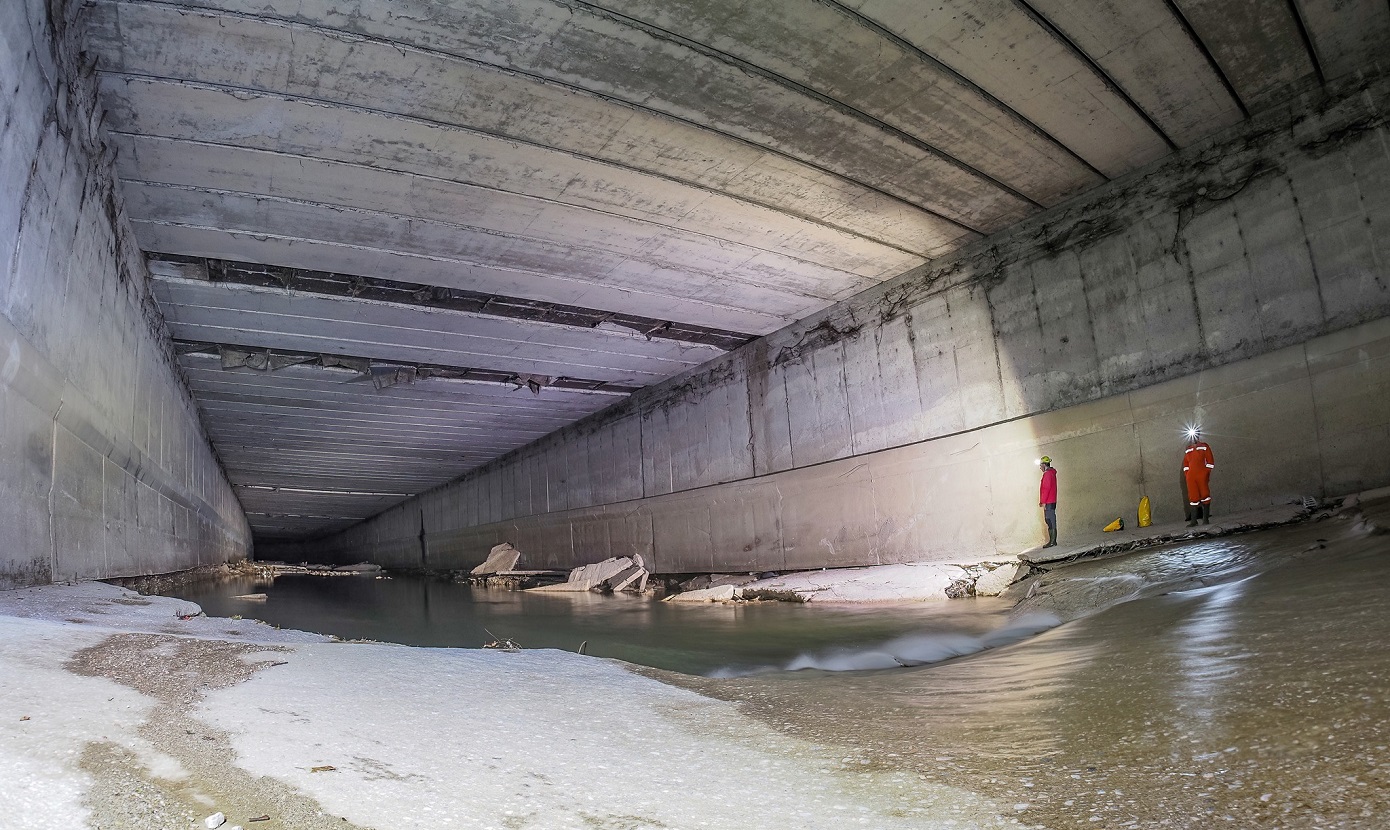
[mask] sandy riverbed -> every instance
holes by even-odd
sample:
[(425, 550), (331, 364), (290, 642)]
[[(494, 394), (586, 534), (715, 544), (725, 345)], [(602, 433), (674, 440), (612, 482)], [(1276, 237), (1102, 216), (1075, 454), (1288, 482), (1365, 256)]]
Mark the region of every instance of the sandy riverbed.
[(750, 828), (1015, 826), (1008, 807), (836, 747), (788, 737), (720, 702), (643, 677), (616, 662), (545, 650), (506, 653), (339, 642), (243, 620), (183, 617), (198, 610), (189, 603), (94, 583), (0, 592), (0, 828), (189, 828), (217, 811), (244, 828)]

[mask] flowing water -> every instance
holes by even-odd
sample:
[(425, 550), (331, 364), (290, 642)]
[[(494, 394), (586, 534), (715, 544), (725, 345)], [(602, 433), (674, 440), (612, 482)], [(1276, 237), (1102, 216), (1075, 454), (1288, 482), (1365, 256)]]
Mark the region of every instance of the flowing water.
[[(575, 648), (587, 639), (588, 652), (650, 666), (659, 678), (738, 703), (745, 711), (786, 731), (843, 750), (846, 769), (906, 769), (992, 797), (1026, 824), (1051, 828), (1168, 827), (1390, 827), (1390, 537), (1346, 517), (1287, 528), (1181, 544), (1059, 568), (1041, 578), (1028, 599), (860, 607), (770, 604), (690, 608), (615, 597), (559, 597), (495, 592), (415, 579), (301, 577), (277, 580), (263, 606), (228, 599), (253, 587), (236, 584), (184, 595), (214, 613), (251, 615), (287, 627), (424, 645), (478, 646), (492, 632), (531, 647)], [(1390, 526), (1390, 508), (1366, 509), (1380, 526)]]

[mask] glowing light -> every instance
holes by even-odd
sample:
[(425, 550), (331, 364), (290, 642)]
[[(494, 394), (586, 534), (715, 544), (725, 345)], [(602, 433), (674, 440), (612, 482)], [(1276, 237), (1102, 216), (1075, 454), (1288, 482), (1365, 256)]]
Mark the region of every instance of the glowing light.
[(1197, 437), (1200, 431), (1199, 427), (1195, 425), (1190, 424), (1186, 426), (1184, 431), (1185, 435), (1189, 440)]

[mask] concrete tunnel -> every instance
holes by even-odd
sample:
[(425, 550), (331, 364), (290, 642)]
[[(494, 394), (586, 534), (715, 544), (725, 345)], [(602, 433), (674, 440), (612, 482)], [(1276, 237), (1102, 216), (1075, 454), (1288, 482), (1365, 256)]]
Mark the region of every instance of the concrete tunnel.
[(552, 569), (639, 553), (655, 572), (756, 571), (974, 559), (1019, 552), (1042, 541), (1033, 458), (1048, 453), (1061, 471), (1061, 531), (1098, 527), (1150, 497), (1158, 521), (1178, 518), (1182, 426), (1200, 423), (1222, 461), (1214, 487), (1218, 513), (1390, 485), (1390, 6), (1382, 0), (1027, 0), (692, 2), (541, 0), (262, 3), (243, 0), (8, 0), (0, 5), (0, 349), (0, 587), (167, 572), (248, 557), (449, 569), (472, 567), (505, 540)]

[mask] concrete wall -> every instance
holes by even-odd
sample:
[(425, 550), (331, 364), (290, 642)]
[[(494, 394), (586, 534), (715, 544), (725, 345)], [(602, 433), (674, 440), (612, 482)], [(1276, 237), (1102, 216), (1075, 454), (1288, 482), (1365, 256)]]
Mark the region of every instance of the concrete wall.
[(133, 245), (112, 174), (112, 154), (100, 140), (100, 110), (96, 106), (89, 72), (65, 46), (64, 4), (54, 2), (56, 26), (42, 0), (0, 3), (0, 211), (0, 588), (53, 581), (164, 572), (246, 555), (250, 542), (245, 517), (208, 444), (169, 350), (162, 322), (149, 295), (143, 256)]
[(1308, 95), (1137, 174), (1126, 177), (673, 380), (320, 543), (311, 551), (325, 558), (458, 568), (480, 561), (494, 541), (511, 541), (538, 563), (565, 566), (639, 551), (660, 571), (751, 570), (968, 558), (1026, 548), (1040, 539), (1032, 458), (1048, 452), (1061, 469), (1062, 527), (1104, 524), (1149, 494), (1159, 521), (1181, 515), (1177, 476), (1183, 423), (1199, 421), (1210, 434), (1218, 458), (1217, 511), (1390, 484), (1390, 371), (1386, 317), (1390, 312), (1390, 141), (1386, 81), (1351, 80), (1338, 90)]

